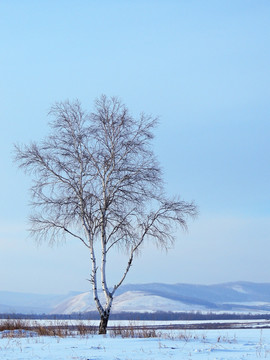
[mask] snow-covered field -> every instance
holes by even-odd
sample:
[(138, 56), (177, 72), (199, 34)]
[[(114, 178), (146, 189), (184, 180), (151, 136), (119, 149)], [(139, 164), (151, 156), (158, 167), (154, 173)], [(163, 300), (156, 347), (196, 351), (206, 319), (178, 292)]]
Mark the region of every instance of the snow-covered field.
[(0, 359), (7, 360), (103, 360), (158, 360), (175, 359), (194, 360), (198, 359), (207, 360), (236, 360), (270, 358), (270, 329), (247, 329), (241, 330), (238, 329), (234, 330), (204, 330), (180, 331), (164, 331), (160, 338), (125, 338), (96, 335), (83, 337), (78, 336), (62, 338), (58, 337), (20, 337), (16, 338), (8, 337), (0, 337)]

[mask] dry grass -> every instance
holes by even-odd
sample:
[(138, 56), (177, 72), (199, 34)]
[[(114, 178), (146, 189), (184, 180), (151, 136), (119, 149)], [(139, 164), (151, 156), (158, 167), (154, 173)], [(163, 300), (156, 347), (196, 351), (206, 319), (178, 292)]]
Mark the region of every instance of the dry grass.
[(70, 325), (64, 322), (52, 322), (46, 326), (42, 325), (36, 321), (36, 322), (26, 320), (18, 319), (8, 319), (0, 322), (0, 334), (3, 337), (27, 337), (40, 336), (53, 336), (62, 337), (73, 336), (77, 335), (84, 336), (91, 334), (95, 334), (97, 332), (96, 327), (90, 325), (86, 325), (82, 322), (77, 325), (70, 326)]
[(30, 322), (26, 320), (18, 319), (9, 319), (2, 321), (0, 324), (0, 331), (2, 335), (2, 337), (19, 337), (32, 336), (45, 335), (49, 335), (49, 331), (41, 326), (35, 327), (31, 326)]
[[(71, 325), (64, 322), (52, 322), (48, 325), (44, 326), (37, 321), (33, 321), (18, 319), (8, 319), (0, 322), (0, 336), (5, 337), (22, 337), (29, 336), (27, 337), (40, 336), (55, 336), (59, 337), (76, 336), (85, 336), (97, 334), (98, 328), (95, 326), (81, 322), (75, 325)], [(157, 332), (156, 330), (144, 327), (139, 328), (130, 323), (129, 326), (116, 326), (107, 331), (110, 337), (115, 337), (119, 336), (123, 338), (154, 338), (161, 337), (161, 332)]]
[(109, 330), (109, 333), (111, 337), (115, 337), (119, 336), (123, 338), (154, 338), (161, 337), (161, 332), (157, 332), (155, 329), (151, 329), (146, 327), (141, 327), (139, 328), (130, 323), (129, 326), (124, 326), (124, 327), (119, 325), (114, 327)]
[(29, 328), (29, 322), (25, 320), (17, 319), (8, 319), (0, 322), (0, 331), (9, 330), (14, 330), (23, 329), (28, 330)]

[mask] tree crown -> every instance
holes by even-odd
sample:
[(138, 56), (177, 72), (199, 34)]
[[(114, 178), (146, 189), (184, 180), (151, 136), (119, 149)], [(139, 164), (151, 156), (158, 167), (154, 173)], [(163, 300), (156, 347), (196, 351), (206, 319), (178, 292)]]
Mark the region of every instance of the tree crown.
[[(166, 246), (173, 240), (172, 231), (173, 224), (179, 224), (186, 229), (186, 217), (196, 215), (195, 204), (182, 201), (178, 198), (168, 199), (164, 193), (161, 169), (151, 149), (151, 141), (154, 137), (153, 132), (158, 119), (142, 114), (137, 120), (130, 115), (125, 105), (116, 97), (108, 98), (103, 95), (95, 101), (95, 111), (91, 113), (84, 112), (79, 101), (55, 103), (49, 113), (54, 119), (50, 122), (51, 134), (39, 144), (33, 143), (28, 146), (16, 147), (16, 159), (22, 168), (34, 175), (34, 181), (31, 190), (34, 212), (30, 219), (32, 233), (42, 239), (46, 238), (53, 242), (57, 240), (60, 234), (68, 234), (79, 238), (87, 247), (91, 246), (88, 241), (95, 241), (102, 230), (107, 247), (115, 245), (123, 245), (128, 248), (138, 248), (144, 238), (152, 238), (160, 244)], [(83, 235), (86, 230), (90, 236), (87, 241)]]

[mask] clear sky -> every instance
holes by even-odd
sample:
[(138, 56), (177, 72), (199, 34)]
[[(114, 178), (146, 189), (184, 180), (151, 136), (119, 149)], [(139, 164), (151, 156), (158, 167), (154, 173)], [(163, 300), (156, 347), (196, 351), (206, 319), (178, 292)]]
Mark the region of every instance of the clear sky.
[[(42, 139), (47, 134), (47, 111), (55, 101), (78, 98), (89, 111), (92, 107), (94, 99), (102, 94), (119, 96), (134, 115), (144, 112), (159, 116), (160, 122), (154, 145), (162, 167), (169, 194), (180, 194), (183, 199), (196, 201), (200, 212), (198, 220), (189, 222), (189, 233), (178, 232), (175, 248), (166, 253), (148, 245), (136, 260), (125, 283), (159, 282), (208, 284), (240, 280), (270, 283), (269, 259), (270, 247), (270, 165), (269, 161), (270, 147), (270, 0), (217, 1), (173, 0), (60, 1), (1, 0), (0, 5), (0, 154), (1, 167), (0, 188), (0, 290), (48, 293), (62, 293), (70, 290), (87, 291), (90, 265), (88, 250), (74, 240), (51, 249), (45, 244), (38, 247), (28, 235), (29, 193), (30, 179), (23, 174), (12, 161), (13, 144)], [(110, 279), (113, 283), (121, 275), (118, 266), (124, 260), (118, 252), (111, 261)]]

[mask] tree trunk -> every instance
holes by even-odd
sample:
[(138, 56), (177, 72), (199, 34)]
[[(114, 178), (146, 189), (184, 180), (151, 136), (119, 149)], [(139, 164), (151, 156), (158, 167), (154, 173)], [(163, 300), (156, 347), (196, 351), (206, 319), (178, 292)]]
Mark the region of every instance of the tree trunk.
[(99, 327), (99, 334), (106, 334), (107, 332), (107, 327), (109, 318), (109, 314), (103, 314), (105, 315), (101, 315), (101, 317)]

